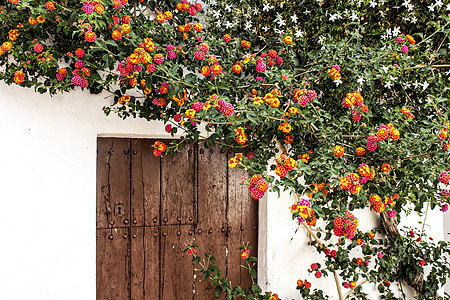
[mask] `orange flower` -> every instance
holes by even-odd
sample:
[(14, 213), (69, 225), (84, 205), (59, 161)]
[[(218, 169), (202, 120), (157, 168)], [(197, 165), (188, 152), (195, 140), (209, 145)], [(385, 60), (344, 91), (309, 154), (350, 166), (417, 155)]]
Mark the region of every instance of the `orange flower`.
[(24, 75), (23, 71), (19, 70), (14, 73), (14, 82), (17, 84), (21, 84), (24, 80), (25, 73)]
[(343, 147), (341, 146), (336, 146), (333, 148), (333, 152), (336, 157), (340, 157), (343, 156), (345, 151)]
[(104, 6), (101, 4), (96, 4), (94, 7), (94, 11), (98, 13), (98, 14), (102, 14), (104, 11)]
[(44, 23), (45, 21), (45, 20), (40, 14), (36, 19), (37, 22), (40, 23)]
[(242, 67), (241, 65), (237, 63), (238, 64), (233, 65), (232, 69), (234, 73), (238, 74), (242, 71)]
[(120, 40), (122, 37), (122, 32), (121, 34), (120, 30), (114, 30), (112, 33), (112, 38), (116, 41)]
[(414, 45), (415, 43), (415, 39), (410, 35), (406, 35), (405, 38), (407, 40), (412, 44), (410, 45)]
[(203, 66), (201, 69), (201, 74), (206, 77), (207, 75), (208, 77), (211, 73), (211, 70), (209, 66)]
[(121, 29), (124, 34), (125, 32), (125, 34), (130, 32), (131, 28), (132, 27), (128, 24), (123, 24), (120, 26), (120, 30)]
[(389, 172), (391, 168), (391, 166), (387, 163), (383, 163), (382, 167), (381, 168), (382, 171), (385, 172)]
[(212, 68), (212, 72), (214, 75), (218, 75), (221, 74), (222, 70), (222, 67), (221, 66), (217, 64), (218, 65), (214, 65)]
[(283, 38), (283, 41), (288, 44), (292, 43), (293, 39), (292, 41), (292, 37), (288, 36), (287, 36)]
[(366, 154), (364, 153), (366, 153), (364, 148), (362, 147), (358, 147), (355, 152), (356, 152), (357, 156), (362, 156)]
[(95, 41), (97, 37), (95, 33), (93, 31), (89, 31), (85, 33), (85, 40), (88, 42), (93, 42)]
[(165, 11), (167, 12), (164, 12), (164, 14), (166, 18), (166, 20), (170, 20), (174, 17), (173, 16), (172, 12), (169, 11)]
[(352, 185), (352, 184), (349, 178), (347, 177), (342, 177), (339, 181), (339, 183), (342, 189), (350, 189)]
[(157, 21), (161, 23), (163, 23), (165, 21), (166, 17), (164, 14), (158, 14), (156, 18)]

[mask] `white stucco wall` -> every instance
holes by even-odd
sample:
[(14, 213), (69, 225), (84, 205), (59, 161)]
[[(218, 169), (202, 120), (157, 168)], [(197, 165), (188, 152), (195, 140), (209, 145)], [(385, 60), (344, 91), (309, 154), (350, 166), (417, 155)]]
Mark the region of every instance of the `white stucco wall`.
[[(167, 137), (162, 124), (132, 119), (122, 120), (115, 115), (107, 117), (102, 113), (102, 107), (112, 101), (104, 96), (93, 96), (86, 92), (79, 91), (53, 97), (36, 94), (32, 90), (7, 86), (0, 82), (0, 105), (1, 109), (0, 124), (1, 135), (0, 150), (0, 186), (1, 212), (0, 223), (2, 243), (0, 249), (0, 299), (75, 299), (96, 299), (95, 278), (96, 259), (95, 255), (96, 181), (96, 139), (98, 135), (157, 137)], [(286, 193), (279, 200), (275, 194), (270, 193), (260, 202), (259, 265), (260, 284), (267, 289), (277, 293), (284, 299), (300, 299), (295, 288), (297, 279), (307, 279), (331, 292), (335, 290), (333, 279), (314, 281), (305, 270), (318, 259), (307, 244), (308, 239), (302, 227), (295, 233), (298, 227), (291, 219), (288, 208), (293, 202)], [(433, 230), (434, 238), (443, 238), (443, 219), (439, 212), (428, 218)], [(360, 210), (356, 215), (369, 227), (375, 224), (374, 215)]]

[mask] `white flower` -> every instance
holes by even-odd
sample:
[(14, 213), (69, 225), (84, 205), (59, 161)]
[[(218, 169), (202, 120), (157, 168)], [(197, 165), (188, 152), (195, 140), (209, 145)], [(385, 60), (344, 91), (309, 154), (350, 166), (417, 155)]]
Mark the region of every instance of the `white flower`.
[(213, 6), (217, 4), (218, 3), (214, 0), (210, 0), (209, 3), (212, 7)]
[(213, 13), (213, 17), (217, 19), (219, 19), (221, 15), (221, 14), (220, 10), (215, 10)]
[(380, 67), (382, 68), (385, 73), (387, 73), (389, 69), (389, 67), (385, 66)]
[(353, 10), (351, 17), (350, 17), (352, 21), (354, 21), (358, 20), (358, 17), (357, 12), (356, 14)]
[(375, 7), (377, 6), (377, 2), (374, 0), (372, 0), (370, 3), (370, 7), (374, 8)]
[(234, 25), (234, 24), (228, 21), (223, 25), (227, 28), (226, 29), (232, 28)]
[(438, 7), (442, 7), (443, 6), (443, 2), (440, 0), (436, 0), (436, 3), (434, 5)]
[(435, 12), (434, 11), (434, 7), (435, 7), (433, 4), (428, 6), (429, 11)]
[(245, 24), (244, 26), (244, 30), (248, 30), (247, 31), (251, 29), (252, 27), (251, 20), (248, 20)]
[(259, 10), (256, 6), (256, 8), (254, 8), (253, 13), (253, 15), (258, 15), (259, 14)]
[(233, 7), (232, 5), (228, 5), (228, 3), (225, 7), (225, 10), (229, 12), (231, 12)]
[(446, 76), (450, 76), (450, 70), (446, 72), (445, 73)]
[(334, 83), (337, 85), (335, 86), (340, 86), (338, 85), (342, 84), (342, 80), (340, 79), (336, 80), (334, 80)]
[(277, 34), (283, 34), (284, 32), (284, 31), (277, 28), (274, 28), (274, 32)]
[(409, 4), (410, 6), (410, 0), (404, 0), (403, 4), (401, 5), (407, 7)]
[(390, 89), (393, 85), (391, 81), (387, 81), (384, 85), (384, 87), (389, 88)]
[(450, 4), (447, 4), (446, 9), (446, 10), (450, 11)]
[(303, 37), (304, 33), (303, 31), (299, 29), (294, 35), (296, 36), (294, 37), (300, 38), (298, 37)]
[(216, 26), (220, 28), (221, 26), (222, 28), (222, 23), (220, 19), (216, 21)]
[(336, 21), (334, 20), (340, 19), (342, 18), (340, 14), (338, 13), (337, 13), (330, 15), (330, 16), (329, 20), (332, 21)]
[(267, 32), (269, 29), (267, 26), (265, 26), (261, 28), (263, 30)]
[(400, 27), (394, 27), (393, 32), (392, 30), (392, 34), (394, 37), (400, 35), (401, 32)]
[(306, 10), (302, 13), (307, 14), (311, 13), (311, 11), (307, 10)]
[(385, 16), (385, 12), (384, 12), (380, 10), (379, 12), (381, 17), (384, 17)]
[(323, 44), (325, 41), (326, 39), (322, 34), (319, 38), (318, 42), (321, 44)]
[(411, 18), (411, 22), (414, 24), (418, 23), (417, 22), (417, 20), (416, 16), (414, 16)]
[(422, 85), (422, 91), (424, 91), (429, 85), (430, 84), (426, 81), (420, 85)]
[(272, 9), (274, 9), (272, 8), (274, 7), (269, 4), (263, 4), (263, 11), (267, 11), (267, 12)]
[(294, 12), (294, 15), (290, 17), (292, 22), (296, 24), (298, 19), (298, 18)]
[(357, 81), (357, 82), (359, 85), (363, 85), (363, 84), (365, 81), (363, 77), (359, 77)]
[(413, 87), (417, 89), (420, 84), (417, 80), (411, 85), (415, 86)]

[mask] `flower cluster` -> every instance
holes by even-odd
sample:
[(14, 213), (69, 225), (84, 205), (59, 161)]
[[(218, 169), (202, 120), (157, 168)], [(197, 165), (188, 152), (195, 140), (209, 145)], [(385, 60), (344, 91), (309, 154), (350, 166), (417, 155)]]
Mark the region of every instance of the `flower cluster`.
[(373, 152), (374, 151), (379, 147), (377, 143), (386, 139), (390, 138), (394, 141), (398, 140), (400, 136), (400, 132), (396, 129), (394, 128), (393, 124), (388, 123), (390, 124), (380, 126), (376, 135), (373, 134), (368, 136), (366, 147), (369, 151)]
[(449, 184), (450, 180), (450, 169), (446, 171), (443, 171), (439, 176), (439, 181), (444, 184)]
[(362, 189), (361, 183), (368, 181), (361, 180), (362, 177), (358, 176), (359, 175), (355, 173), (351, 173), (346, 176), (340, 178), (339, 183), (342, 189), (346, 190), (348, 189), (351, 195), (352, 194), (358, 194)]
[(241, 256), (244, 260), (248, 259), (249, 258), (250, 250), (249, 248), (244, 248), (242, 251)]
[(342, 100), (342, 104), (343, 106), (352, 110), (352, 117), (353, 121), (359, 121), (361, 118), (360, 110), (366, 113), (368, 112), (368, 107), (364, 104), (364, 100), (360, 92), (356, 91), (352, 93), (347, 93), (346, 97)]
[(230, 158), (228, 162), (228, 166), (231, 168), (235, 168), (241, 161), (242, 163), (243, 157), (242, 153), (237, 153), (234, 157)]
[(401, 107), (401, 112), (406, 116), (407, 120), (412, 120), (416, 117), (415, 116), (408, 108), (404, 107), (402, 109)]
[(297, 163), (294, 159), (289, 157), (285, 154), (282, 154), (276, 158), (277, 165), (275, 171), (275, 172), (278, 176), (282, 177), (286, 176), (289, 171), (295, 168)]
[(333, 65), (331, 69), (328, 70), (329, 75), (332, 79), (332, 80), (336, 81), (340, 79), (341, 78), (341, 74), (340, 72), (341, 70), (339, 66), (337, 65)]
[(238, 143), (238, 144), (243, 145), (245, 144), (247, 140), (247, 136), (244, 131), (244, 128), (242, 127), (237, 127), (234, 131), (237, 136), (236, 139)]
[(334, 226), (333, 231), (335, 235), (339, 237), (344, 236), (349, 239), (352, 239), (355, 235), (357, 230), (358, 222), (358, 221), (351, 212), (345, 212), (344, 216), (340, 216), (334, 219)]
[(257, 199), (261, 199), (264, 195), (264, 194), (268, 189), (268, 184), (260, 174), (254, 174), (251, 178), (248, 189), (250, 190), (252, 198)]
[(166, 150), (166, 145), (163, 143), (159, 141), (156, 141), (153, 146), (154, 150), (153, 151), (154, 155), (157, 157), (161, 156)]
[(313, 209), (311, 209), (311, 205), (310, 201), (306, 199), (302, 199), (302, 200), (296, 202), (291, 206), (289, 208), (291, 211), (292, 216), (293, 214), (293, 218), (297, 218), (298, 223), (303, 223), (305, 220), (307, 224), (312, 226), (316, 224), (317, 220), (315, 213)]
[(325, 183), (317, 184), (315, 183), (313, 184), (314, 188), (309, 187), (309, 188), (311, 191), (311, 193), (307, 193), (306, 195), (310, 198), (312, 198), (314, 194), (318, 192), (318, 191), (322, 191), (325, 195), (326, 197), (328, 194), (328, 190), (325, 189)]
[(294, 103), (298, 103), (301, 107), (306, 107), (307, 104), (313, 101), (317, 98), (317, 94), (315, 90), (299, 89), (295, 89), (294, 92), (293, 101)]
[(374, 194), (369, 199), (373, 209), (375, 212), (380, 213), (384, 211), (389, 208), (389, 212), (386, 214), (390, 217), (395, 217), (396, 215), (396, 211), (391, 208), (395, 205), (395, 204), (394, 198), (399, 198), (398, 197), (397, 193), (394, 197), (385, 197), (385, 199), (383, 202), (381, 198), (378, 194)]
[(338, 145), (333, 148), (333, 152), (336, 157), (340, 157), (344, 155), (345, 151), (344, 147)]

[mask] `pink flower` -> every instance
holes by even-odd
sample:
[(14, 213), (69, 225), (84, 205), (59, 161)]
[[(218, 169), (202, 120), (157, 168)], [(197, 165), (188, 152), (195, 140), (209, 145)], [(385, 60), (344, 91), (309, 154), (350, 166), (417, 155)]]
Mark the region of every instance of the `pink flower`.
[(387, 215), (389, 218), (394, 218), (396, 215), (396, 211), (394, 210), (390, 211), (387, 213)]
[(448, 210), (449, 205), (447, 203), (443, 203), (440, 209), (440, 211), (445, 212)]
[(176, 52), (172, 51), (169, 51), (168, 56), (169, 60), (170, 58), (171, 60), (176, 58), (177, 56)]
[(275, 60), (276, 65), (281, 65), (283, 62), (283, 60), (281, 56), (278, 56)]
[(339, 73), (341, 69), (340, 68), (338, 65), (333, 65), (332, 68), (338, 71)]
[(92, 2), (84, 2), (82, 9), (86, 14), (92, 14), (94, 10), (94, 6)]
[(224, 115), (228, 117), (229, 117), (234, 114), (234, 108), (232, 104), (230, 103), (226, 103), (222, 108), (221, 110)]
[(174, 116), (174, 120), (177, 122), (180, 122), (181, 120), (181, 114), (177, 114)]
[(41, 53), (43, 50), (43, 45), (39, 43), (38, 43), (34, 45), (34, 51), (37, 53)]
[(195, 53), (195, 58), (198, 60), (203, 60), (205, 57), (205, 53), (203, 51), (197, 50)]
[(260, 63), (256, 65), (256, 71), (262, 73), (263, 71), (264, 73), (266, 69), (266, 65), (264, 63)]
[(202, 110), (204, 105), (203, 103), (199, 101), (196, 101), (192, 104), (192, 108), (197, 112), (201, 111)]
[(444, 184), (448, 184), (450, 181), (450, 174), (448, 172), (444, 171), (440, 174), (439, 179), (439, 181)]
[(402, 51), (406, 54), (407, 54), (409, 50), (407, 46), (405, 45), (404, 44), (401, 48), (401, 52)]
[(171, 124), (167, 124), (165, 127), (165, 131), (168, 133), (171, 133), (172, 129), (172, 125)]

